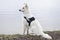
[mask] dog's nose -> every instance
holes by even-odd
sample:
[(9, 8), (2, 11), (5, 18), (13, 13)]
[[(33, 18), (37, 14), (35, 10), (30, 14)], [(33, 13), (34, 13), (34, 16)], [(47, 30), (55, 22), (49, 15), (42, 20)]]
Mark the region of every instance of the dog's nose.
[(20, 9), (19, 11), (21, 11)]

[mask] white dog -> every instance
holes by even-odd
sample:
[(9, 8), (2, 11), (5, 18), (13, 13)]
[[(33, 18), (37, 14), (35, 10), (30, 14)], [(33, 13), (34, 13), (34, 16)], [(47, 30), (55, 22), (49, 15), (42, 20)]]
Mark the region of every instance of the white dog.
[(24, 35), (26, 31), (28, 35), (29, 33), (29, 29), (34, 33), (37, 35), (41, 35), (43, 37), (48, 39), (52, 39), (52, 37), (47, 34), (44, 33), (41, 26), (39, 22), (31, 13), (27, 4), (25, 4), (22, 9), (18, 10), (22, 12), (23, 12), (24, 16), (24, 20), (25, 18), (24, 23)]

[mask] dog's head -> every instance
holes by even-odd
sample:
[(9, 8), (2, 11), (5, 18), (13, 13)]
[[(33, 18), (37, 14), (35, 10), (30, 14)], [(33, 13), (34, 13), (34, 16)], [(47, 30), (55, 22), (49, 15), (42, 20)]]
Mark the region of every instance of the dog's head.
[(22, 6), (22, 9), (18, 10), (22, 12), (27, 12), (28, 10), (28, 5), (26, 4), (24, 4), (23, 8)]

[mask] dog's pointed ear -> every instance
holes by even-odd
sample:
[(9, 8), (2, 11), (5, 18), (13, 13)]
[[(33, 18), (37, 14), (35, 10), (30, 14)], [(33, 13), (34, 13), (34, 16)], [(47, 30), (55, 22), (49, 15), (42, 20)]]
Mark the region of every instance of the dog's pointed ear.
[(28, 7), (27, 3), (26, 5), (25, 3), (25, 7)]
[(28, 8), (28, 4), (26, 2), (25, 7)]

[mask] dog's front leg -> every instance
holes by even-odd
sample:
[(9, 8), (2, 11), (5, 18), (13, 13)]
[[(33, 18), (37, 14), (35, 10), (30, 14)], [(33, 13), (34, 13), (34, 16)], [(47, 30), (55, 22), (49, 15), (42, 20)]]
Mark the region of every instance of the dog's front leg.
[(25, 26), (24, 25), (24, 30), (23, 34), (25, 35), (25, 32), (28, 36), (29, 32), (29, 27)]
[(29, 33), (29, 27), (27, 27), (27, 36)]
[(23, 35), (25, 35), (27, 31), (27, 23), (25, 19), (23, 22), (23, 27), (24, 27), (23, 31)]
[(25, 25), (24, 27), (24, 31), (23, 34), (25, 35), (27, 29)]

